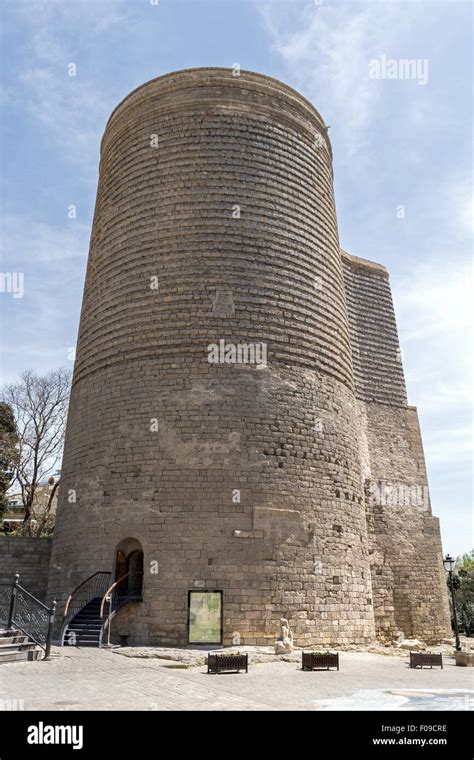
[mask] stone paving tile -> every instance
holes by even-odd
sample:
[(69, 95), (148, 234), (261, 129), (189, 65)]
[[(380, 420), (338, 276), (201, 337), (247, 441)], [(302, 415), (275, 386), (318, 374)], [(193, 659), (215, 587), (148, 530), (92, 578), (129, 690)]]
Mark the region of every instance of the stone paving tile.
[(172, 669), (165, 667), (167, 661), (122, 657), (111, 651), (94, 649), (55, 649), (52, 662), (12, 663), (0, 666), (0, 706), (8, 700), (24, 700), (24, 710), (111, 710), (258, 710), (353, 709), (358, 705), (363, 709), (411, 709), (423, 709), (431, 703), (443, 705), (442, 709), (474, 709), (474, 675), (472, 669), (455, 667), (453, 659), (445, 658), (445, 669), (410, 670), (404, 660), (372, 654), (348, 652), (341, 654), (341, 671), (302, 672), (297, 663), (280, 661), (250, 665), (249, 673), (208, 675), (205, 666), (200, 665), (189, 669)]

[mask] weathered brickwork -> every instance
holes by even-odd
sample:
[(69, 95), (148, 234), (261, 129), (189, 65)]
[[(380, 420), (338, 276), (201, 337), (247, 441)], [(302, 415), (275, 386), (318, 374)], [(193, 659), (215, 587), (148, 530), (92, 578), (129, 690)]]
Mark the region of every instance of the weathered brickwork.
[(360, 459), (365, 489), (375, 624), (377, 637), (388, 642), (402, 633), (408, 637), (418, 637), (434, 642), (449, 634), (449, 611), (438, 520), (432, 516), (422, 442), (416, 408), (406, 405), (406, 391), (395, 319), (387, 270), (380, 265), (341, 253), (345, 276), (359, 422)]
[(381, 265), (351, 256), (343, 251), (341, 252), (345, 281), (356, 392), (357, 397), (367, 401), (376, 401), (385, 404), (406, 405), (407, 401), (405, 384), (400, 349), (387, 270)]
[[(417, 634), (423, 637), (425, 616), (416, 617), (400, 581), (396, 554), (386, 554), (392, 580), (386, 601), (372, 574), (385, 540), (385, 523), (372, 512), (366, 496), (367, 480), (399, 476), (396, 468), (371, 465), (379, 429), (372, 403), (408, 415), (400, 360), (395, 374), (383, 368), (386, 357), (392, 362), (392, 346), (377, 360), (379, 320), (357, 299), (358, 288), (370, 296), (370, 281), (354, 258), (340, 253), (332, 183), (331, 149), (321, 117), (303, 97), (277, 80), (247, 72), (236, 78), (226, 69), (196, 69), (165, 75), (137, 89), (111, 115), (102, 141), (99, 183), (82, 310), (48, 593), (63, 601), (76, 584), (98, 570), (115, 571), (116, 546), (128, 536), (139, 541), (144, 550), (144, 601), (124, 608), (115, 619), (115, 631), (129, 633), (131, 643), (187, 643), (187, 592), (198, 587), (224, 591), (224, 644), (230, 644), (236, 631), (245, 645), (273, 642), (280, 617), (289, 617), (297, 644), (367, 643), (401, 625), (409, 613)], [(266, 364), (209, 363), (207, 347), (222, 340), (229, 344), (266, 344)], [(428, 607), (442, 609), (438, 570), (439, 534), (427, 525), (423, 546), (432, 552), (423, 565), (432, 583)], [(376, 287), (388, 336), (398, 344), (385, 273)], [(387, 417), (385, 433), (391, 436), (402, 470), (407, 440)], [(356, 334), (360, 359), (353, 355)]]
[(0, 536), (0, 584), (12, 583), (16, 573), (20, 573), (20, 584), (41, 601), (45, 601), (47, 594), (48, 572), (51, 553), (51, 540), (27, 537), (9, 536)]
[(367, 499), (367, 507), (375, 617), (378, 638), (391, 640), (401, 631), (408, 637), (421, 637), (431, 643), (449, 634), (449, 612), (438, 519), (431, 515), (423, 450), (416, 409), (412, 407), (396, 407), (369, 402), (366, 406), (368, 444), (370, 457), (370, 482), (389, 482), (392, 494), (380, 502), (379, 490), (372, 490)]

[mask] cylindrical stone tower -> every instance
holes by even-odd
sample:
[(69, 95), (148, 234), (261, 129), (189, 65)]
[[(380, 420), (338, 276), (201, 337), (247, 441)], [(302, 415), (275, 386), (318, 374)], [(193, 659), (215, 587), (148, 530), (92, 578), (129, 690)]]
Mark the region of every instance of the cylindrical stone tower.
[(259, 74), (215, 68), (185, 70), (159, 77), (134, 90), (113, 112), (102, 139), (100, 173), (74, 373), (49, 591), (63, 601), (76, 585), (97, 571), (109, 571), (113, 580), (131, 554), (143, 551), (143, 602), (125, 605), (115, 620), (135, 644), (186, 644), (190, 638), (189, 591), (222, 591), (223, 643), (268, 644), (276, 639), (280, 617), (288, 618), (298, 645), (364, 642), (374, 639), (374, 620), (347, 315), (333, 193), (331, 149), (322, 118), (308, 101), (287, 85)]

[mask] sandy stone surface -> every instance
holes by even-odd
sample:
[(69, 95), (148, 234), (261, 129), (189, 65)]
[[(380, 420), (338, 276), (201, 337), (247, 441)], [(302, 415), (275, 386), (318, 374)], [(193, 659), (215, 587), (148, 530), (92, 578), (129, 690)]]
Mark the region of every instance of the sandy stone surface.
[(249, 673), (208, 675), (204, 662), (205, 652), (169, 650), (139, 649), (132, 658), (128, 651), (87, 648), (54, 648), (51, 662), (12, 663), (2, 665), (0, 675), (0, 709), (8, 709), (13, 702), (23, 710), (247, 710), (372, 710), (379, 709), (420, 710), (428, 709), (474, 710), (474, 674), (471, 668), (455, 667), (453, 657), (444, 657), (444, 669), (410, 670), (407, 657), (393, 657), (361, 652), (340, 652), (340, 671), (302, 672), (298, 652), (291, 656), (295, 661), (284, 661), (266, 652), (250, 651)]

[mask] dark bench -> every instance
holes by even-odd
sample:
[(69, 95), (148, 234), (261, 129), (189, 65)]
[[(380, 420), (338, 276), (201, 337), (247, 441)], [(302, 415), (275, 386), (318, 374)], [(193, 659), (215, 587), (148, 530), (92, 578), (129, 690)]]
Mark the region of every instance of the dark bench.
[(302, 652), (302, 670), (326, 669), (328, 670), (332, 667), (336, 667), (339, 671), (339, 653), (324, 653)]
[(443, 670), (442, 654), (435, 654), (416, 652), (410, 652), (410, 668), (414, 668), (428, 666), (431, 668), (434, 666), (440, 666)]
[(248, 655), (246, 654), (231, 655), (219, 654), (209, 654), (207, 662), (208, 666), (208, 673), (235, 672), (240, 672), (241, 669), (248, 673)]

